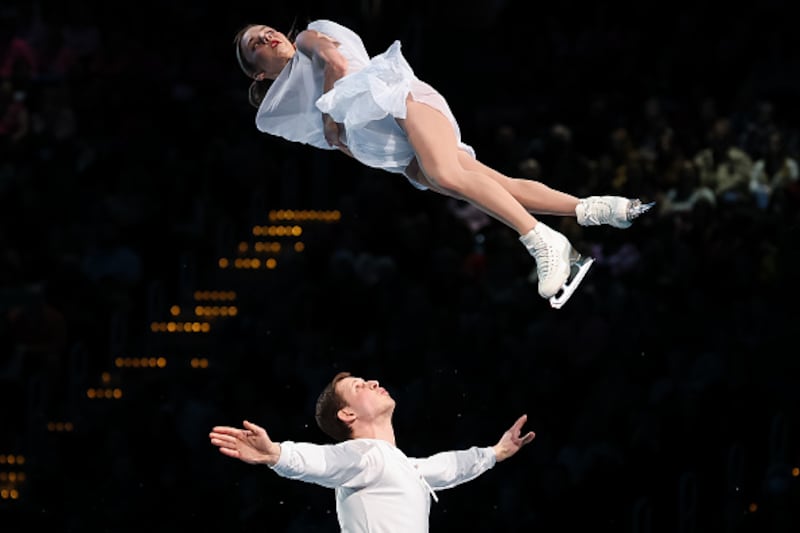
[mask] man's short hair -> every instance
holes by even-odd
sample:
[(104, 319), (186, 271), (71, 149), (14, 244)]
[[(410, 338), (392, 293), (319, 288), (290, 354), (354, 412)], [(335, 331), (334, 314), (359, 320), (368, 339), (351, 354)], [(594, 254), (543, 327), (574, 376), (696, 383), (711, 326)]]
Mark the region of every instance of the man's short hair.
[(320, 429), (336, 441), (339, 442), (352, 438), (351, 427), (338, 417), (339, 410), (346, 407), (346, 403), (336, 390), (336, 386), (338, 382), (347, 377), (352, 375), (348, 372), (339, 372), (326, 386), (318, 397), (316, 405), (315, 416), (316, 421)]

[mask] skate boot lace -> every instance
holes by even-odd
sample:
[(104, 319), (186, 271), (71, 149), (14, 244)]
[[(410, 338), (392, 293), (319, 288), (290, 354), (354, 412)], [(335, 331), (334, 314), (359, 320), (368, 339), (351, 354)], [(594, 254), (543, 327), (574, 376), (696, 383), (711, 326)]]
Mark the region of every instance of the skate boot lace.
[(586, 219), (591, 223), (596, 225), (609, 223), (615, 220), (614, 211), (612, 203), (604, 198), (596, 197), (587, 203)]
[(546, 279), (550, 274), (556, 270), (556, 266), (558, 262), (556, 253), (552, 246), (544, 242), (541, 246), (534, 246), (534, 255), (537, 265), (537, 269), (540, 279)]
[[(643, 204), (640, 199), (627, 199), (615, 198), (595, 197), (585, 203), (586, 207), (585, 220), (594, 225), (605, 224), (610, 224), (620, 227), (628, 227), (633, 220), (650, 209), (654, 204), (654, 202)], [(624, 209), (620, 209), (622, 200), (626, 202)]]

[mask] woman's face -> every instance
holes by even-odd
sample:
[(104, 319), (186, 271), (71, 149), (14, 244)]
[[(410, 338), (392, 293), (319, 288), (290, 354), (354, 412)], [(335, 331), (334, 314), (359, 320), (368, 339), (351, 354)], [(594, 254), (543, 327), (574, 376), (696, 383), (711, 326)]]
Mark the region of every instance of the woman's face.
[(256, 25), (247, 29), (243, 35), (239, 45), (242, 58), (256, 69), (252, 77), (257, 80), (269, 79), (274, 80), (296, 52), (293, 43), (289, 41), (285, 35), (268, 26)]

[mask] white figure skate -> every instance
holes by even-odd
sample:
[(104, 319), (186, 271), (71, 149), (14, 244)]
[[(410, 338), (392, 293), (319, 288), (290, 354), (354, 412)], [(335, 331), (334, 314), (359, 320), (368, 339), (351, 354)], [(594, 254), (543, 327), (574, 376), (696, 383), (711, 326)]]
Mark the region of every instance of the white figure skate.
[(644, 204), (638, 199), (631, 199), (615, 196), (591, 196), (580, 200), (576, 210), (577, 222), (583, 226), (594, 226), (604, 224), (623, 229), (630, 227), (633, 220), (653, 207), (654, 202)]
[(567, 302), (583, 279), (594, 260), (593, 258), (584, 258), (573, 248), (565, 236), (553, 230), (543, 223), (539, 222), (529, 233), (520, 237), (520, 241), (525, 245), (531, 255), (535, 258), (537, 266), (538, 288), (540, 296), (549, 300), (551, 307), (559, 309)]
[(567, 280), (559, 292), (548, 299), (552, 308), (559, 309), (568, 301), (583, 279), (594, 261), (594, 258), (589, 257), (585, 257), (573, 250), (577, 254), (570, 262), (570, 273)]

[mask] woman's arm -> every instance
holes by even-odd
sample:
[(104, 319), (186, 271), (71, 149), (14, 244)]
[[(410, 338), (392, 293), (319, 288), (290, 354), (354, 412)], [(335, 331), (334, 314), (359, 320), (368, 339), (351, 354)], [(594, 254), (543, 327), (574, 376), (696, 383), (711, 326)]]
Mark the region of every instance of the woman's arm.
[(295, 41), (298, 50), (314, 60), (322, 61), (324, 70), (324, 80), (323, 89), (325, 93), (333, 87), (335, 81), (346, 75), (348, 66), (347, 60), (338, 50), (339, 43), (332, 38), (324, 34), (314, 30), (304, 30), (297, 37)]
[[(323, 91), (327, 92), (332, 89), (336, 81), (346, 75), (348, 66), (347, 60), (338, 50), (339, 43), (332, 38), (320, 32), (313, 30), (305, 30), (297, 36), (295, 43), (299, 51), (310, 57), (315, 62), (321, 62), (323, 66)], [(337, 147), (352, 158), (352, 155), (347, 147), (341, 140), (341, 125), (337, 124), (328, 114), (322, 114), (323, 126), (325, 138), (329, 145)]]

